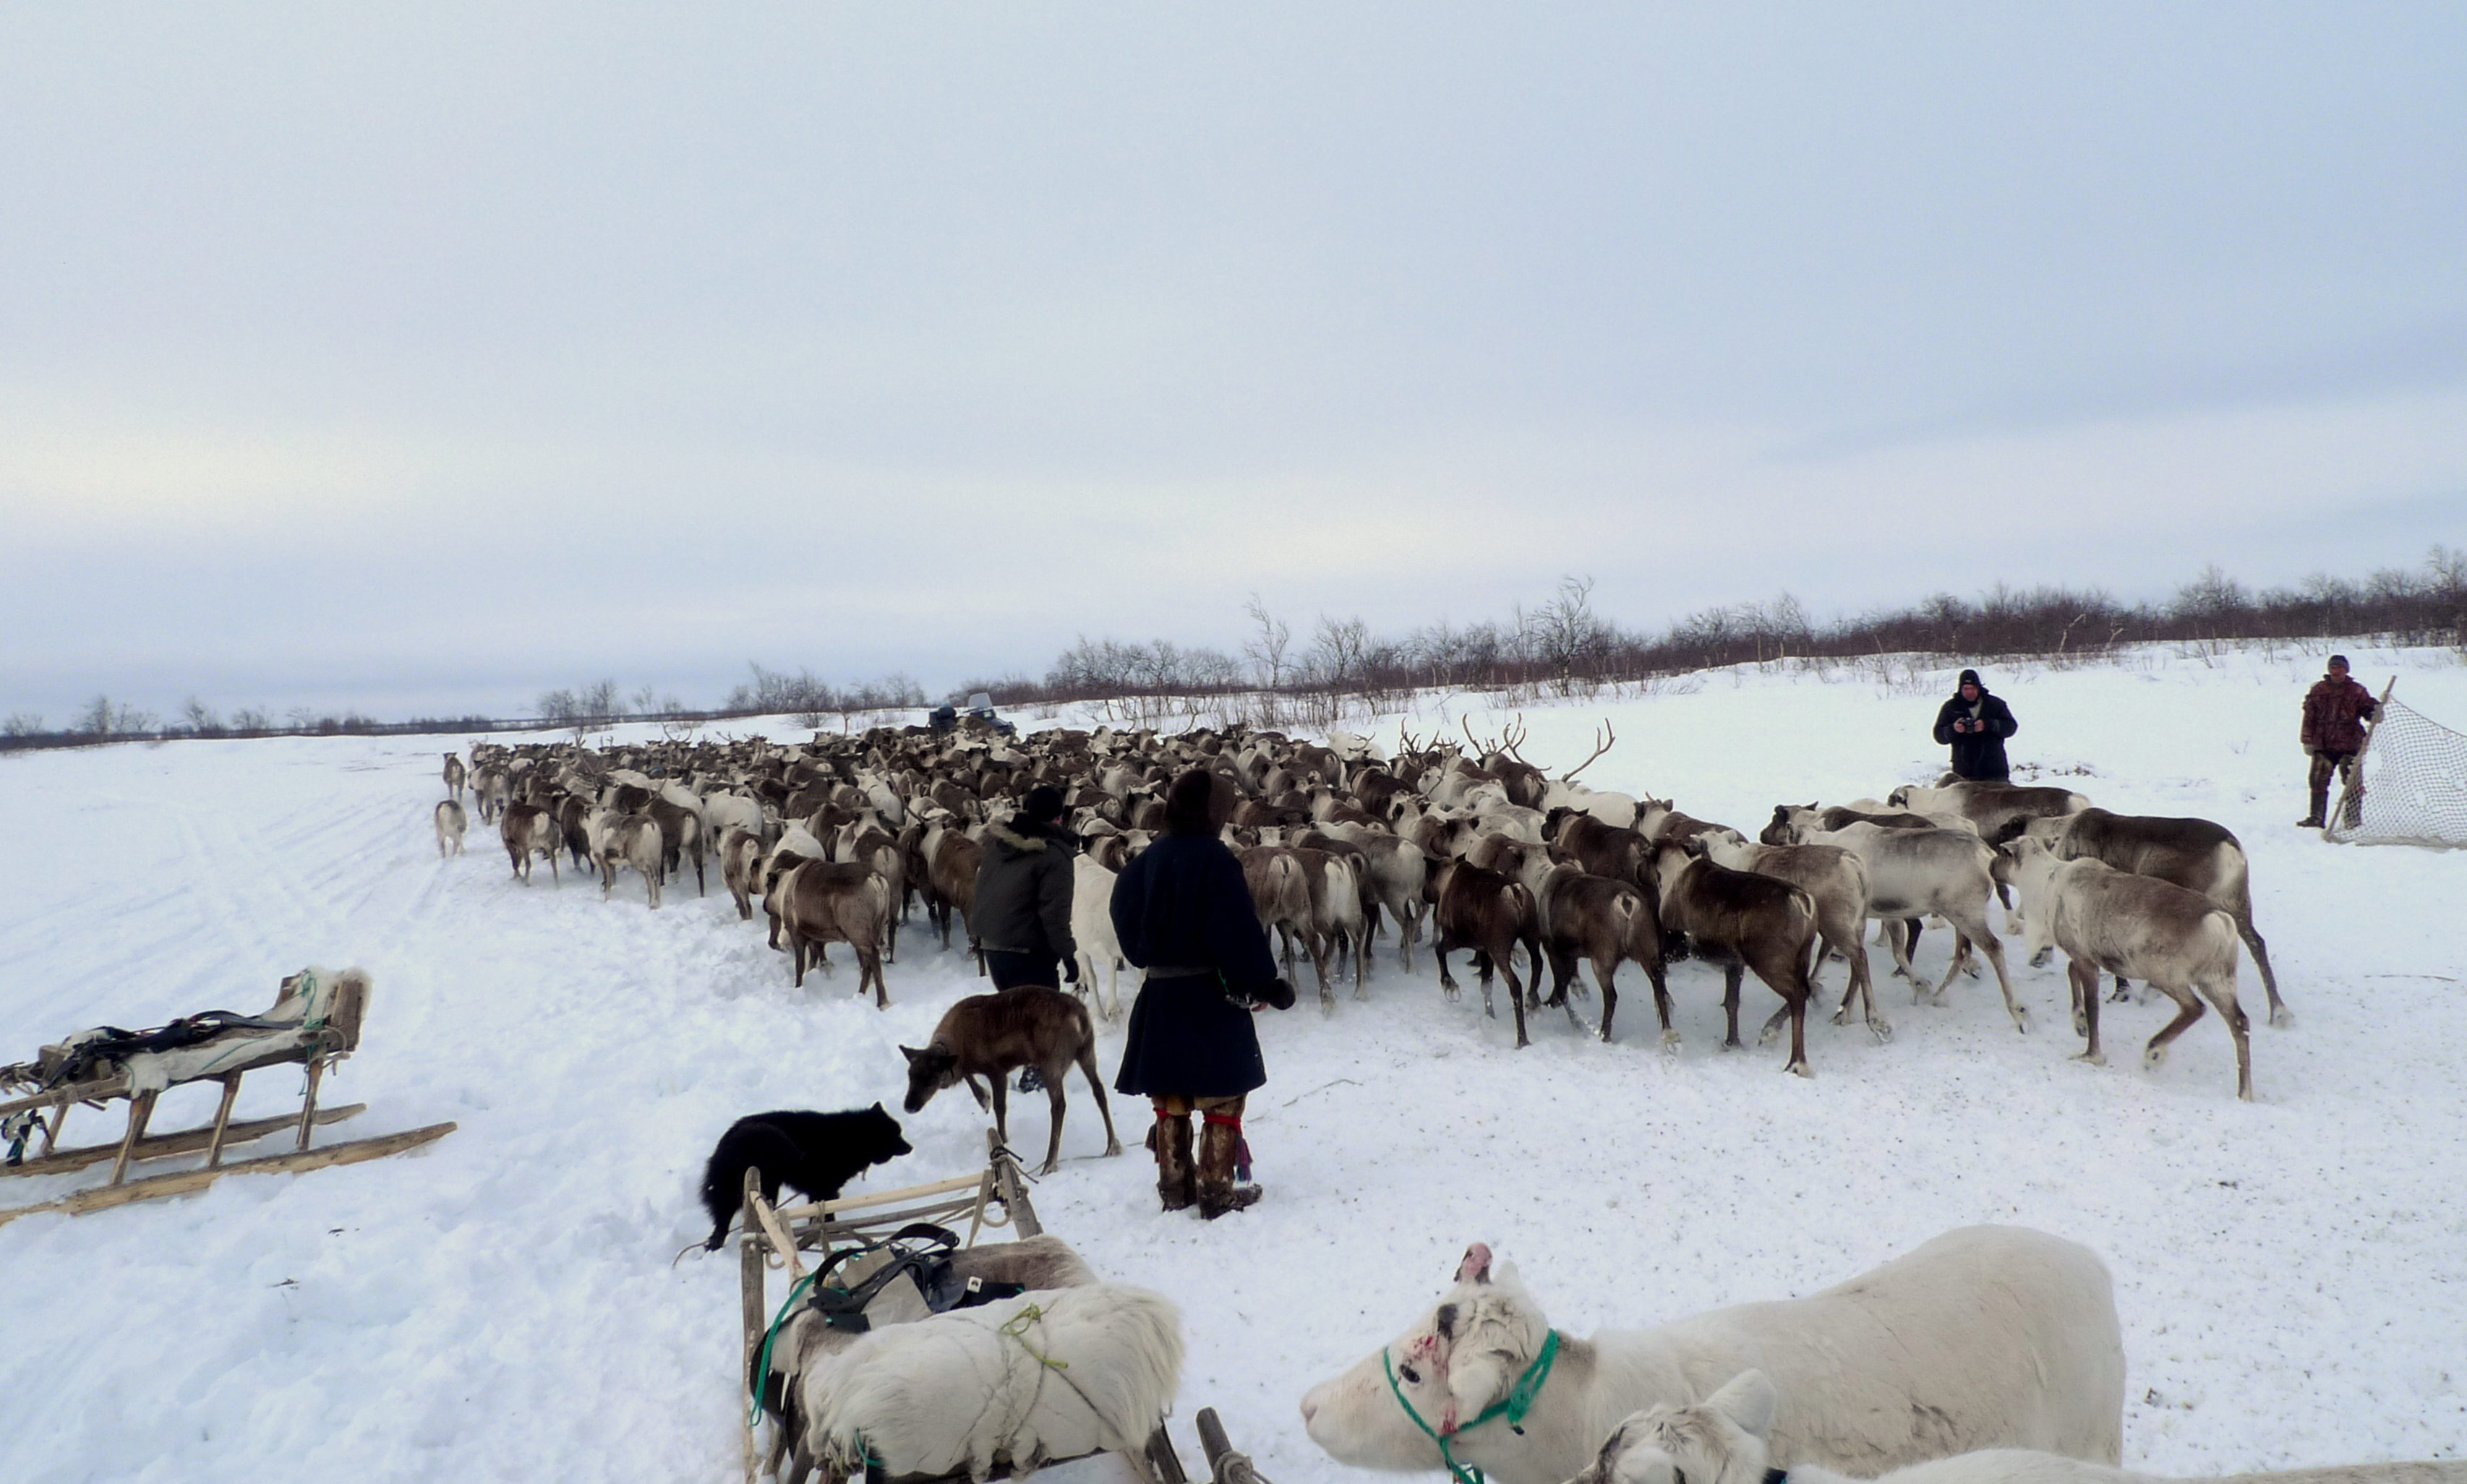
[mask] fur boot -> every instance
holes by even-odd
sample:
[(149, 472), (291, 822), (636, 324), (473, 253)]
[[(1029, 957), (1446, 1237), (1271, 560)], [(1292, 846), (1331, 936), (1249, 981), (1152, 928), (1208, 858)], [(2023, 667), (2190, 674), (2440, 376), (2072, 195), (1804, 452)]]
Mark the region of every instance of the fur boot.
[(1170, 1213), (1189, 1207), (1196, 1198), (1193, 1155), (1193, 1135), (1189, 1115), (1159, 1115), (1148, 1134), (1147, 1142), (1156, 1158), (1158, 1169), (1158, 1190), (1164, 1210)]
[(2310, 790), (2310, 806), (2307, 816), (2298, 821), (2298, 827), (2320, 828), (2325, 823), (2328, 801), (2328, 790), (2325, 786)]
[(1199, 1143), (1197, 1181), (1198, 1201), (1203, 1218), (1211, 1221), (1226, 1213), (1244, 1209), (1257, 1202), (1262, 1192), (1256, 1185), (1234, 1185), (1234, 1173), (1241, 1142), (1239, 1122), (1209, 1117)]

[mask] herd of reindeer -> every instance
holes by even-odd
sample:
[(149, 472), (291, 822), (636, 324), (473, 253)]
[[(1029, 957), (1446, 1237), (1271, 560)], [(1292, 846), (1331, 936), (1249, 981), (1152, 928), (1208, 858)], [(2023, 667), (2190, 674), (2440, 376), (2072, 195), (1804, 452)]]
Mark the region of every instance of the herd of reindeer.
[[(1120, 961), (1107, 911), (1115, 874), (1163, 827), (1166, 786), (1186, 769), (1211, 776), (1214, 822), (1242, 864), (1262, 926), (1279, 938), (1289, 978), (1301, 947), (1325, 1006), (1347, 973), (1363, 998), (1383, 931), (1407, 972), (1428, 923), (1445, 996), (1459, 996), (1448, 955), (1470, 949), (1489, 1016), (1494, 976), (1505, 978), (1520, 1048), (1529, 1010), (1561, 1005), (1576, 1023), (1577, 960), (1589, 961), (1601, 1001), (1597, 1035), (1612, 1039), (1618, 968), (1633, 960), (1651, 982), (1665, 1049), (1677, 1050), (1665, 963), (1691, 956), (1724, 969), (1728, 1047), (1739, 1046), (1740, 985), (1750, 972), (1781, 999), (1760, 1040), (1790, 1030), (1789, 1071), (1809, 1074), (1803, 1022), (1822, 965), (1839, 956), (1848, 974), (1834, 1023), (1857, 1014), (1880, 1042), (1891, 1029), (1875, 1006), (1867, 942), (1871, 919), (1898, 975), (1939, 1005), (1953, 978), (1986, 959), (2018, 1029), (2029, 1029), (1988, 911), (1994, 897), (2039, 961), (2065, 953), (2081, 1059), (2099, 1064), (2100, 975), (2164, 993), (2180, 1009), (2144, 1049), (2150, 1065), (2212, 1004), (2234, 1039), (2239, 1098), (2252, 1097), (2247, 1020), (2235, 998), (2239, 944), (2251, 951), (2276, 1025), (2289, 1021), (2252, 915), (2246, 856), (2231, 832), (2207, 820), (2114, 815), (2069, 789), (1945, 779), (1843, 805), (1778, 805), (1754, 837), (1652, 799), (1590, 789), (1575, 777), (1617, 740), (1605, 728), (1591, 757), (1556, 777), (1523, 758), (1517, 728), (1490, 740), (1418, 739), (1400, 730), (1395, 754), (1342, 731), (1318, 744), (1266, 731), (1049, 731), (1015, 738), (967, 721), (955, 730), (890, 729), (788, 746), (758, 738), (590, 748), (577, 744), (472, 745), (470, 766), (448, 753), (436, 824), (440, 853), (463, 849), (465, 791), (527, 884), (535, 858), (598, 871), (606, 896), (627, 868), (642, 877), (650, 908), (690, 860), (701, 892), (712, 854), (743, 919), (760, 909), (798, 985), (835, 942), (849, 944), (879, 1005), (889, 1002), (882, 970), (917, 898), (945, 949), (968, 923), (984, 832), (1039, 783), (1060, 788), (1077, 839), (1074, 911), (1081, 994), (1094, 997), (1100, 969), (1118, 1018)], [(1933, 917), (1955, 933), (1952, 961), (1931, 991), (1912, 965), (1922, 924)]]

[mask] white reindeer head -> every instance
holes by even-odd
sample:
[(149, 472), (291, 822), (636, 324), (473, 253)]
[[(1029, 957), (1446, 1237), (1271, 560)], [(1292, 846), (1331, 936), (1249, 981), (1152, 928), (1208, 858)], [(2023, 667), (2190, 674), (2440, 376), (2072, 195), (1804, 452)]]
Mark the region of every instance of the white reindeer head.
[(1539, 1353), (1550, 1328), (1509, 1264), (1493, 1270), (1493, 1255), (1486, 1244), (1475, 1243), (1460, 1262), (1455, 1284), (1424, 1317), (1387, 1346), (1307, 1392), (1301, 1405), (1308, 1435), (1338, 1461), (1368, 1469), (1426, 1470), (1440, 1467), (1438, 1448), (1429, 1432), (1451, 1436), (1509, 1392)]
[(1568, 1484), (1760, 1484), (1768, 1466), (1767, 1435), (1777, 1401), (1775, 1388), (1763, 1372), (1753, 1369), (1739, 1374), (1701, 1404), (1686, 1406), (1660, 1405), (1628, 1415), (1604, 1443), (1594, 1464)]

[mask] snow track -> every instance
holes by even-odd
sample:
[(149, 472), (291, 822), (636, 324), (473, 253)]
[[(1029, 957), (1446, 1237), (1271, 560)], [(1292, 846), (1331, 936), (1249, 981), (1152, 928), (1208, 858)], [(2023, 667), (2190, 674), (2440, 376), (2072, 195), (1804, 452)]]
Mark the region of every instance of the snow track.
[[(2014, 973), (2041, 1031), (2015, 1035), (1990, 981), (1957, 980), (1946, 1009), (1912, 1005), (1903, 980), (1879, 979), (1892, 1044), (1810, 1017), (1811, 1082), (1782, 1076), (1779, 1046), (1722, 1054), (1718, 974), (1673, 966), (1684, 1050), (1662, 1056), (1642, 975), (1626, 970), (1614, 1046), (1544, 1010), (1522, 1054), (1475, 991), (1443, 1003), (1429, 961), (1408, 978), (1383, 938), (1369, 1001), (1261, 1018), (1271, 1079), (1249, 1117), (1267, 1201), (1213, 1225), (1156, 1212), (1136, 1099), (1115, 1100), (1129, 1156), (1104, 1160), (1095, 1106), (1073, 1074), (1062, 1170), (1035, 1189), (1040, 1213), (1105, 1275), (1160, 1289), (1185, 1306), (1190, 1347), (1177, 1433), (1208, 1404), (1282, 1484), (1353, 1477), (1301, 1437), (1295, 1401), (1419, 1312), (1476, 1237), (1516, 1259), (1556, 1322), (1578, 1333), (1821, 1288), (1963, 1222), (2017, 1221), (2088, 1242), (2115, 1269), (2130, 1362), (2127, 1464), (2178, 1474), (2467, 1451), (2467, 854), (2328, 848), (2287, 823), (2302, 806), (2294, 710), (2310, 664), (2252, 657), (1996, 679), (2025, 726), (2011, 749), (2123, 812), (2208, 815), (2239, 832), (2254, 863), (2256, 909), (2297, 1025), (2253, 1031), (2257, 1106), (2235, 1104), (2228, 1039), (2206, 1018), (2153, 1072), (2133, 1052), (2164, 1021), (2161, 1005), (2110, 1007), (2111, 1067), (2072, 1064), (2061, 965)], [(9, 1342), (0, 1356), (0, 1427), (10, 1481), (403, 1478), (724, 1481), (735, 1477), (735, 1263), (671, 1255), (705, 1229), (692, 1192), (712, 1138), (736, 1115), (773, 1107), (897, 1106), (908, 1045), (980, 979), (912, 922), (881, 1013), (856, 1001), (849, 958), (801, 991), (722, 890), (671, 886), (655, 914), (630, 876), (604, 904), (594, 876), (513, 883), (491, 830), (474, 824), (468, 856), (440, 861), (429, 825), (439, 745), (428, 740), (303, 739), (37, 754), (0, 761), (17, 841), (0, 882), (0, 1057), (78, 1027), (268, 1003), (277, 977), (308, 962), (364, 963), (377, 978), (367, 1041), (326, 1095), (369, 1103), (354, 1136), (459, 1118), (462, 1132), (421, 1153), (346, 1169), (226, 1183), (190, 1199), (0, 1227)], [(1750, 671), (1693, 694), (1528, 712), (1533, 758), (1576, 757), (1605, 709), (1622, 740), (1587, 776), (1754, 830), (1777, 800), (1845, 799), (1926, 775), (1935, 698)], [(984, 1122), (965, 1095), (946, 1094), (906, 1124), (918, 1154), (871, 1177), (877, 1187), (974, 1169)], [(2467, 715), (2467, 672), (2451, 665), (2404, 684), (2434, 714)], [(295, 1107), (296, 1078), (252, 1078), (241, 1117)], [(158, 1130), (204, 1120), (213, 1095), (193, 1087), (166, 1099)], [(76, 1189), (92, 1175), (5, 1181), (10, 1205)], [(1042, 1143), (1042, 1099), (1013, 1099), (1015, 1143)], [(79, 1112), (73, 1142), (115, 1134), (118, 1117)], [(1775, 1001), (1751, 979), (1742, 1005), (1751, 1033)], [(1949, 935), (1931, 931), (1920, 967), (1942, 973)]]

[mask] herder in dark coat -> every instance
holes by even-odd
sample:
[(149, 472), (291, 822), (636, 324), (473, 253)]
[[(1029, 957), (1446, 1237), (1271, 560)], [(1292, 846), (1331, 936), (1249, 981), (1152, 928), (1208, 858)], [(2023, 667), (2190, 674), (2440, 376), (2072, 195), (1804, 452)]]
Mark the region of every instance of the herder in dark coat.
[(1062, 795), (1049, 784), (1032, 788), (1010, 821), (988, 826), (970, 912), (970, 931), (984, 950), (987, 972), (997, 991), (1029, 984), (1058, 988), (1057, 968), (1075, 985), (1079, 975), (1071, 923), (1077, 842), (1056, 823), (1062, 812)]
[(2008, 781), (2010, 770), (2003, 742), (2019, 729), (2005, 702), (1985, 690), (1976, 669), (1964, 669), (1959, 674), (1957, 693), (1941, 706), (1934, 730), (1935, 741), (1951, 746), (1950, 769), (1962, 779)]
[[(2367, 687), (2351, 679), (2345, 656), (2334, 655), (2328, 660), (2324, 678), (2310, 687), (2303, 703), (2299, 741), (2311, 759), (2308, 775), (2310, 810), (2298, 826), (2320, 828), (2325, 825), (2329, 785), (2335, 772), (2343, 785), (2353, 780), (2355, 763), (2366, 738), (2363, 723), (2375, 717), (2379, 706)], [(2351, 828), (2360, 821), (2361, 794), (2345, 801), (2345, 823)]]
[[(1116, 1091), (1150, 1098), (1157, 1117), (1147, 1140), (1157, 1158), (1159, 1192), (1166, 1211), (1184, 1209), (1196, 1200), (1207, 1220), (1249, 1206), (1259, 1197), (1257, 1186), (1234, 1184), (1247, 1092), (1265, 1084), (1265, 1070), (1251, 1013), (1260, 1002), (1284, 1010), (1294, 1003), (1293, 990), (1280, 977), (1239, 863), (1216, 836), (1210, 818), (1211, 777), (1196, 767), (1176, 777), (1167, 794), (1166, 832), (1120, 872), (1110, 901), (1110, 914), (1124, 958), (1146, 973), (1130, 1014)], [(1194, 1165), (1190, 1113), (1196, 1109), (1206, 1120)]]

